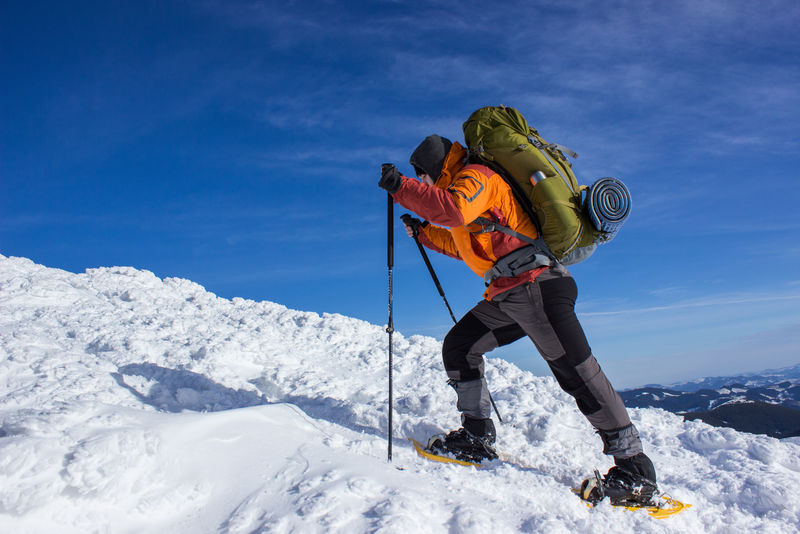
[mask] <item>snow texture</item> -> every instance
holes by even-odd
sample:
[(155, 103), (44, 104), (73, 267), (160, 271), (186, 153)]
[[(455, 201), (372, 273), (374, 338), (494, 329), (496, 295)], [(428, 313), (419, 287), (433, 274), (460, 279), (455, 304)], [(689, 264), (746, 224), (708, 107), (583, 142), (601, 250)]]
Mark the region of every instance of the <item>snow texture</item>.
[(78, 274), (42, 267), (26, 259), (0, 257), (0, 533), (138, 533), (491, 532), (747, 532), (796, 533), (800, 527), (800, 501), (795, 494), (800, 473), (800, 443), (796, 440), (779, 440), (691, 422), (659, 409), (635, 409), (630, 412), (658, 469), (661, 487), (694, 507), (680, 515), (662, 521), (605, 505), (590, 510), (569, 489), (598, 466), (603, 471), (611, 465), (592, 429), (552, 378), (535, 376), (499, 359), (489, 358), (486, 370), (493, 395), (506, 422), (498, 426), (498, 449), (513, 460), (481, 469), (432, 463), (417, 457), (404, 436), (425, 437), (458, 426), (454, 392), (446, 385), (438, 342), (429, 337), (395, 335), (394, 462), (387, 462), (387, 337), (384, 327), (342, 316), (294, 311), (275, 303), (220, 299), (189, 280), (160, 279), (149, 272), (124, 267), (100, 268)]

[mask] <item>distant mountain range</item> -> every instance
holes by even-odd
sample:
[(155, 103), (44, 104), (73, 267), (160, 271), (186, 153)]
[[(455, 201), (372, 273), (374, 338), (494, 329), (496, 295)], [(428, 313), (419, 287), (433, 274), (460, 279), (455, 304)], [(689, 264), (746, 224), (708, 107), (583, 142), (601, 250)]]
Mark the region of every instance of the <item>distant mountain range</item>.
[(692, 392), (702, 389), (716, 389), (732, 384), (740, 384), (750, 387), (768, 386), (786, 381), (800, 383), (800, 364), (783, 368), (766, 370), (756, 373), (715, 377), (706, 377), (687, 382), (676, 383), (664, 385), (653, 384), (649, 384), (643, 387), (650, 387), (670, 389), (674, 390)]
[(724, 426), (751, 433), (765, 434), (777, 438), (800, 436), (800, 365), (785, 368), (744, 375), (705, 378), (690, 382), (667, 385), (651, 385), (619, 392), (628, 407), (655, 407), (683, 415), (688, 420), (698, 419), (715, 426)]

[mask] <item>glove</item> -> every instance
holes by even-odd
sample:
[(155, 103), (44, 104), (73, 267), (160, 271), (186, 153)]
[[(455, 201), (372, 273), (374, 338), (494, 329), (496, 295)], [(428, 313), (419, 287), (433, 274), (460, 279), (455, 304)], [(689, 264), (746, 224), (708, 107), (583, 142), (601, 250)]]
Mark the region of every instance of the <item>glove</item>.
[(401, 215), (401, 220), (405, 226), (411, 228), (412, 234), (411, 236), (417, 236), (419, 231), (419, 227), (424, 223), (419, 219), (415, 218), (408, 214)]
[(402, 175), (393, 164), (386, 163), (381, 166), (381, 178), (378, 184), (381, 188), (392, 194), (396, 193), (400, 188), (402, 184)]

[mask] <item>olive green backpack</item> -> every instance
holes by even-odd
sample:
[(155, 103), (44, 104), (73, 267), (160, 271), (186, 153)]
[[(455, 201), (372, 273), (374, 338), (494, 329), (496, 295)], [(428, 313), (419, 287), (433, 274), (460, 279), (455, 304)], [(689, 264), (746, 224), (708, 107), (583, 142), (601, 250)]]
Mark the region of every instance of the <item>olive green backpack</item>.
[[(599, 244), (611, 240), (621, 224), (621, 219), (611, 225), (596, 221), (587, 205), (590, 188), (579, 184), (565, 155), (577, 158), (577, 154), (562, 146), (544, 141), (517, 110), (503, 106), (481, 108), (474, 112), (462, 126), (471, 161), (489, 166), (509, 183), (517, 199), (532, 219), (553, 256), (565, 265), (577, 263), (589, 257)], [(630, 198), (624, 185), (616, 179), (602, 179), (614, 181), (624, 189), (625, 199), (619, 199), (617, 192), (612, 198), (612, 211), (625, 210), (620, 219), (626, 218), (630, 208)], [(503, 231), (508, 230), (498, 226), (493, 229)]]

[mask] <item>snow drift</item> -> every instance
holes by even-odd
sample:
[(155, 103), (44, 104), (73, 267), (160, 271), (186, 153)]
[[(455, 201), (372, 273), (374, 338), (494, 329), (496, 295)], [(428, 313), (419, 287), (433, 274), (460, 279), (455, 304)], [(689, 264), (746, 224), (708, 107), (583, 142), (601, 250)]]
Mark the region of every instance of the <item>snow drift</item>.
[(596, 467), (605, 470), (611, 464), (602, 454), (600, 440), (552, 378), (533, 376), (500, 359), (488, 359), (487, 371), (492, 393), (507, 422), (498, 426), (498, 449), (515, 460), (479, 470), (427, 462), (417, 457), (401, 436), (419, 437), (458, 426), (454, 392), (446, 385), (439, 357), (440, 344), (430, 337), (395, 335), (395, 425), (394, 462), (386, 462), (386, 335), (383, 327), (343, 316), (293, 311), (275, 303), (220, 299), (192, 282), (121, 267), (92, 269), (80, 275), (40, 266), (26, 259), (0, 257), (0, 532), (79, 533), (428, 532), (796, 532), (800, 526), (796, 482), (800, 473), (800, 444), (689, 422), (660, 409), (632, 409), (632, 416), (658, 469), (661, 488), (694, 507), (678, 516), (660, 521), (605, 505), (589, 510), (568, 489)]

